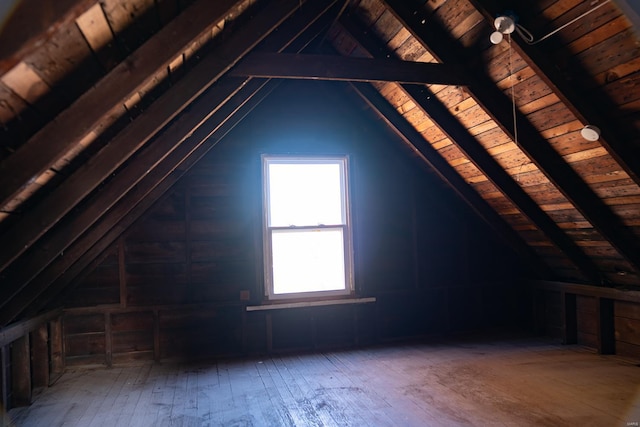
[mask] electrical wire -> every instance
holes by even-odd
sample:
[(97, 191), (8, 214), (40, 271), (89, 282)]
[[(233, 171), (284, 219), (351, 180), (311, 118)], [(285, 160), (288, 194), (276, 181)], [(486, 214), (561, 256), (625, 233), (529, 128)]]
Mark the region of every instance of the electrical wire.
[(612, 0), (606, 0), (591, 9), (568, 22), (537, 40), (534, 40), (534, 37), (530, 31), (529, 31), (520, 24), (516, 24), (516, 30), (526, 43), (530, 45), (534, 45), (543, 41), (570, 25), (581, 19), (591, 13), (610, 2)]
[[(513, 131), (514, 141), (516, 148), (520, 149), (519, 144), (518, 134), (517, 117), (517, 110), (515, 98), (515, 83), (513, 73), (512, 48), (511, 44), (512, 40), (511, 34), (507, 34), (508, 38), (509, 48), (509, 62), (508, 60), (510, 86), (512, 109), (513, 127)], [(520, 171), (524, 164), (523, 162), (516, 174), (516, 181), (520, 183)]]

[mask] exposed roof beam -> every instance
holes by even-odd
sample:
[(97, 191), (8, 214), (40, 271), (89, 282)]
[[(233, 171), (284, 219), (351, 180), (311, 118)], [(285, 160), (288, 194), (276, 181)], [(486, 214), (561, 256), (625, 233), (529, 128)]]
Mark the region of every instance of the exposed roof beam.
[(0, 325), (4, 325), (12, 321), (25, 310), (29, 308), (29, 314), (35, 314), (71, 283), (77, 275), (116, 240), (119, 236), (143, 214), (195, 164), (220, 141), (251, 111), (274, 89), (273, 83), (265, 87), (265, 81), (254, 80), (245, 85), (234, 97), (212, 116), (186, 141), (182, 144), (155, 168), (133, 189), (126, 194), (111, 210), (101, 217), (94, 227), (73, 243), (65, 254), (52, 263), (14, 297), (10, 304), (0, 310)]
[[(133, 159), (121, 173), (107, 183), (95, 197), (83, 204), (83, 209), (72, 217), (64, 220), (62, 225), (56, 227), (32, 253), (27, 254), (10, 267), (8, 283), (26, 283), (32, 280), (36, 274), (48, 265), (47, 269), (27, 287), (23, 286), (12, 303), (19, 306), (21, 301), (29, 301), (49, 285), (58, 276), (42, 276), (48, 271), (56, 271), (61, 274), (90, 247), (86, 243), (82, 246), (74, 245), (73, 249), (65, 250), (82, 232), (92, 226), (88, 233), (95, 239), (107, 232), (115, 223), (97, 222), (110, 206), (116, 205), (106, 214), (113, 220), (112, 211), (120, 206), (131, 207), (147, 194), (140, 189), (145, 185), (157, 185), (168, 169), (173, 171), (185, 158), (185, 150), (193, 150), (192, 144), (198, 140), (200, 145), (217, 125), (215, 120), (221, 120), (235, 112), (233, 105), (242, 99), (241, 93), (248, 97), (252, 86), (260, 83), (250, 82), (226, 105), (221, 99), (231, 94), (226, 88), (232, 90), (234, 86), (229, 82), (237, 82), (246, 80), (226, 76), (191, 105), (186, 117), (178, 119), (158, 138), (154, 140), (152, 156), (163, 155), (163, 150), (168, 150), (161, 161), (152, 167), (149, 154)], [(275, 32), (266, 38), (260, 45), (261, 49), (279, 51), (284, 49), (294, 52), (300, 51), (325, 30), (335, 13), (336, 1), (313, 2), (313, 7), (307, 7), (287, 21)], [(184, 134), (189, 138), (167, 156)], [(53, 263), (49, 264), (63, 249), (65, 254)], [(217, 105), (219, 109), (212, 115), (212, 105)], [(49, 282), (43, 281), (42, 277), (49, 277)], [(87, 234), (80, 238), (86, 242)], [(122, 193), (129, 188), (127, 195)], [(133, 182), (139, 182), (134, 188)], [(230, 126), (225, 121), (223, 126)], [(177, 176), (174, 172), (170, 177)]]
[[(38, 239), (148, 141), (208, 87), (227, 71), (243, 56), (276, 28), (298, 8), (299, 2), (295, 0), (287, 0), (274, 7), (267, 8), (227, 39), (225, 43), (208, 55), (189, 72), (188, 76), (180, 80), (168, 90), (144, 112), (71, 176), (64, 181), (31, 210), (26, 213), (20, 221), (2, 236), (6, 244), (0, 256), (0, 270), (5, 268), (32, 245)], [(151, 149), (156, 157), (131, 174), (138, 178), (172, 149), (194, 127), (204, 118), (191, 115), (186, 120), (193, 124), (186, 131), (181, 127), (178, 135), (172, 135), (173, 139), (164, 139), (165, 152), (160, 150), (158, 141), (155, 141)], [(105, 196), (102, 208), (96, 209), (96, 214), (107, 210), (117, 199), (108, 200)], [(221, 100), (216, 98), (204, 111), (211, 115)], [(54, 256), (62, 250), (49, 248), (49, 256)], [(129, 188), (137, 182), (133, 178), (123, 184)], [(316, 6), (306, 8), (318, 13), (324, 8)], [(328, 2), (317, 2), (326, 8)]]
[(199, 0), (165, 27), (115, 68), (100, 81), (30, 139), (13, 154), (0, 163), (0, 207), (13, 198), (24, 186), (37, 177), (49, 167), (51, 163), (60, 159), (70, 148), (74, 147), (81, 141), (103, 120), (123, 105), (125, 101), (143, 85), (148, 78), (167, 66), (177, 56), (183, 53), (188, 46), (201, 35), (215, 26), (231, 11), (237, 0), (223, 0), (212, 3), (207, 0)]
[(355, 92), (389, 127), (412, 151), (416, 152), (425, 163), (466, 203), (497, 233), (498, 237), (502, 239), (517, 253), (524, 259), (528, 266), (532, 267), (532, 272), (543, 277), (553, 277), (549, 269), (537, 255), (526, 243), (458, 173), (455, 169), (448, 164), (431, 145), (426, 142), (422, 136), (374, 87), (366, 83), (352, 83)]
[[(549, 238), (578, 268), (588, 279), (597, 284), (601, 284), (601, 277), (595, 264), (558, 226), (515, 181), (468, 131), (436, 96), (426, 86), (408, 85), (400, 85), (404, 91), (434, 122), (450, 139), (507, 198)], [(383, 44), (368, 36), (363, 29), (352, 21), (344, 19), (341, 22), (361, 46), (373, 56), (386, 57), (392, 53)]]
[[(603, 131), (599, 141), (620, 166), (640, 186), (640, 157), (629, 140), (629, 135), (625, 135), (623, 130), (616, 126), (611, 126), (611, 120), (607, 118), (607, 111), (612, 111), (616, 108), (611, 101), (603, 94), (599, 94), (591, 88), (578, 87), (576, 80), (568, 81), (551, 61), (546, 51), (538, 46), (532, 46), (522, 42), (519, 37), (513, 37), (511, 45), (523, 59), (563, 102), (569, 109), (584, 125), (589, 124), (597, 126)], [(473, 5), (491, 22), (495, 16), (505, 11), (496, 0), (470, 0)], [(632, 6), (625, 1), (617, 0), (621, 5), (626, 4), (628, 9), (627, 16), (633, 21), (634, 16), (637, 31), (640, 37), (640, 8), (638, 4)]]
[[(558, 189), (594, 227), (636, 270), (640, 272), (640, 249), (637, 242), (627, 233), (620, 219), (594, 192), (537, 131), (524, 114), (516, 111), (520, 147), (535, 164)], [(465, 62), (466, 55), (462, 46), (433, 19), (429, 19), (429, 25), (422, 25), (423, 20), (427, 19), (426, 13), (422, 8), (408, 7), (403, 0), (383, 0), (394, 14), (421, 43), (427, 49), (441, 61), (458, 64)], [(468, 88), (470, 94), (513, 140), (515, 132), (510, 99), (504, 94), (486, 74), (474, 72)]]
[(404, 61), (384, 58), (380, 59), (349, 57), (334, 55), (296, 54), (280, 54), (255, 52), (246, 56), (230, 71), (230, 75), (270, 78), (302, 79), (369, 82), (376, 81), (451, 85), (465, 85), (467, 81), (458, 67), (442, 64)]

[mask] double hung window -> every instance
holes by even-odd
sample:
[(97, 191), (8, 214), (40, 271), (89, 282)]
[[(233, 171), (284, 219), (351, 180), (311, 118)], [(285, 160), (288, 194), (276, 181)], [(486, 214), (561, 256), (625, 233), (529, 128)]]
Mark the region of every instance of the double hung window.
[(263, 196), (264, 212), (263, 225), (265, 292), (268, 299), (299, 298), (350, 294), (353, 288), (352, 247), (348, 191), (348, 163), (346, 157), (308, 157), (272, 156), (264, 155), (263, 160)]

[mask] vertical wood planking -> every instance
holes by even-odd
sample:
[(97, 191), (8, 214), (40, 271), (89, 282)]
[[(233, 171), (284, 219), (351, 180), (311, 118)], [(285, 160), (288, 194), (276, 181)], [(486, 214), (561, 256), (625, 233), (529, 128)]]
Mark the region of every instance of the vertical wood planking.
[(562, 292), (563, 322), (563, 344), (577, 344), (577, 322), (576, 299), (576, 295), (574, 294)]
[(12, 395), (10, 405), (13, 407), (30, 405), (32, 394), (30, 360), (30, 345), (29, 334), (27, 334), (14, 341), (11, 345), (11, 379)]
[(9, 344), (0, 348), (0, 376), (1, 382), (0, 387), (0, 403), (1, 405), (0, 410), (7, 411), (11, 408), (10, 399), (11, 390), (10, 389), (10, 383), (11, 379), (9, 362), (10, 364), (10, 349)]
[(127, 293), (126, 274), (125, 243), (125, 239), (121, 237), (118, 243), (118, 267), (119, 281), (120, 307), (127, 307)]
[(112, 367), (113, 353), (113, 346), (111, 318), (111, 312), (106, 310), (105, 315), (105, 360), (108, 367)]
[(265, 316), (266, 334), (267, 352), (272, 353), (273, 349), (273, 326), (272, 315), (269, 311)]
[(195, 288), (192, 282), (192, 253), (191, 222), (191, 200), (192, 194), (191, 187), (191, 180), (187, 180), (187, 185), (185, 186), (184, 197), (184, 204), (185, 208), (184, 210), (185, 232), (185, 256), (187, 283), (187, 295), (188, 301), (193, 302), (195, 299)]
[(64, 350), (63, 343), (64, 343), (62, 331), (62, 317), (59, 317), (49, 322), (50, 361), (50, 385), (54, 383), (62, 374), (64, 371)]
[(49, 383), (49, 367), (50, 363), (49, 358), (49, 344), (48, 346), (49, 337), (47, 323), (43, 323), (31, 333), (31, 356), (33, 383), (33, 388), (47, 387)]
[(159, 312), (157, 309), (153, 311), (153, 348), (154, 360), (158, 362), (161, 356), (160, 347), (160, 335), (159, 316)]
[(598, 351), (601, 354), (615, 354), (615, 335), (614, 312), (614, 300), (607, 298), (598, 298), (598, 335), (597, 333)]

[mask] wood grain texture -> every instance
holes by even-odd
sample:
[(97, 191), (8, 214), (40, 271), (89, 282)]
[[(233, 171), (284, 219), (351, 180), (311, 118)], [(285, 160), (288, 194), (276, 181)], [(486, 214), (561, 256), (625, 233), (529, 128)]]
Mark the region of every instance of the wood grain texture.
[[(207, 13), (203, 13), (198, 7), (193, 7), (191, 13), (182, 15), (166, 27), (151, 41), (142, 48), (131, 55), (126, 63), (122, 63), (104, 78), (91, 90), (85, 93), (55, 121), (51, 123), (30, 140), (28, 144), (7, 162), (3, 162), (0, 169), (5, 184), (0, 195), (0, 201), (5, 202), (13, 196), (25, 183), (45, 169), (51, 159), (58, 159), (62, 153), (79, 141), (103, 119), (105, 115), (118, 106), (152, 74), (160, 68), (166, 66), (174, 56), (178, 55), (190, 41), (223, 17), (234, 2), (230, 1), (218, 4), (214, 13), (219, 18), (212, 24), (207, 2)], [(10, 78), (5, 74), (3, 80)], [(33, 82), (37, 85), (42, 85), (37, 81)], [(52, 139), (51, 135), (59, 136)]]
[[(222, 359), (192, 363), (138, 364), (106, 370), (71, 368), (61, 382), (41, 395), (30, 408), (16, 408), (9, 413), (15, 424), (40, 426), (44, 420), (73, 426), (114, 425), (131, 426), (175, 424), (190, 425), (206, 424), (297, 425), (331, 426), (336, 425), (441, 425), (468, 424), (569, 425), (588, 421), (601, 425), (625, 423), (640, 416), (635, 394), (635, 385), (640, 379), (633, 364), (614, 358), (600, 358), (579, 347), (566, 347), (528, 339), (488, 339), (468, 338), (410, 345), (383, 346), (350, 351), (284, 355), (277, 357)], [(89, 386), (91, 393), (79, 392)]]

